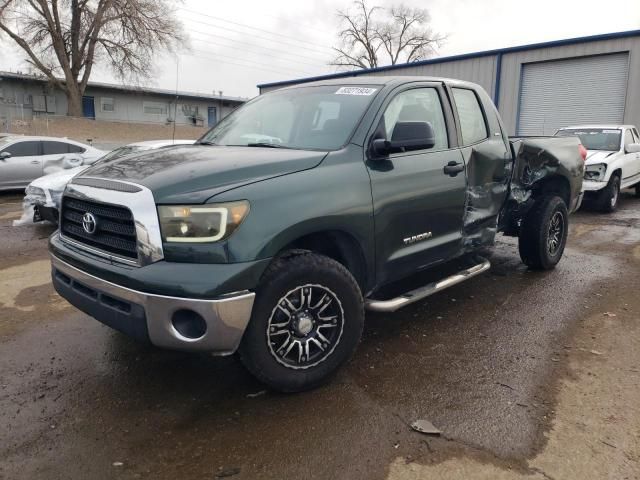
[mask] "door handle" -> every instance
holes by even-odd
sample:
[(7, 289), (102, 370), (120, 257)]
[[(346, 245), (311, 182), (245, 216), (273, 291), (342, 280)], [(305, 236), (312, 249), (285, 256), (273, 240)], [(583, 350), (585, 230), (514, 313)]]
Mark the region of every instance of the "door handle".
[(40, 164), (40, 161), (36, 160), (34, 160), (29, 163), (33, 164)]
[(450, 161), (443, 169), (445, 174), (450, 176), (453, 177), (457, 176), (460, 172), (464, 171), (464, 165), (461, 163), (453, 161)]

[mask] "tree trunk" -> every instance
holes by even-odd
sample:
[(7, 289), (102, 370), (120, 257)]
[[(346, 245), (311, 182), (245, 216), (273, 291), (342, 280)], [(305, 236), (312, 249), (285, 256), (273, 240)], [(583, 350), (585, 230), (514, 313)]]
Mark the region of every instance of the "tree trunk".
[(83, 115), (82, 95), (77, 86), (69, 85), (66, 93), (68, 104), (68, 111), (67, 115), (74, 117), (82, 117)]

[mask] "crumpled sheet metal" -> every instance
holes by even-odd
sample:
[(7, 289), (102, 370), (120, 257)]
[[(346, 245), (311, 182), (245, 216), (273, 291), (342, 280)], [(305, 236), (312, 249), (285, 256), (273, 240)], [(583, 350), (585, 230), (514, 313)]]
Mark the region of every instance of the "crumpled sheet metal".
[[(472, 250), (480, 246), (493, 244), (497, 230), (496, 219), (507, 195), (509, 181), (511, 170), (508, 162), (496, 162), (494, 154), (486, 155), (474, 148), (467, 153), (465, 160), (467, 167), (467, 192), (465, 210), (463, 221), (464, 237), (464, 250)], [(500, 144), (500, 148), (504, 151), (504, 144)]]
[(74, 168), (80, 166), (84, 165), (84, 160), (81, 156), (74, 154), (66, 154), (53, 159), (45, 160), (43, 167), (43, 175), (47, 175), (53, 173), (63, 170)]

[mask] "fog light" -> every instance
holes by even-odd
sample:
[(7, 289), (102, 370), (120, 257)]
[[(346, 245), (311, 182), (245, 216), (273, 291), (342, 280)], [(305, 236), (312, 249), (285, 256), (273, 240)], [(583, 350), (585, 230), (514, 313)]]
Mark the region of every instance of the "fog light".
[(191, 310), (182, 309), (176, 311), (173, 315), (171, 321), (173, 326), (178, 333), (185, 338), (193, 340), (201, 338), (207, 332), (207, 324), (201, 315)]

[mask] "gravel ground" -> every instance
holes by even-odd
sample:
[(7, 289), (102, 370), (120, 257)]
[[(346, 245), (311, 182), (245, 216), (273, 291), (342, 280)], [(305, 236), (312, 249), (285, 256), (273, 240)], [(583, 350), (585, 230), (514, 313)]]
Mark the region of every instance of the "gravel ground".
[[(563, 260), (553, 272), (530, 272), (520, 263), (514, 239), (501, 238), (491, 254), (492, 269), (487, 273), (394, 314), (368, 314), (364, 339), (352, 362), (326, 387), (296, 396), (271, 393), (247, 374), (236, 359), (169, 352), (138, 344), (82, 314), (56, 295), (50, 284), (46, 240), (53, 229), (44, 225), (12, 227), (10, 223), (21, 215), (21, 196), (0, 194), (0, 433), (0, 478), (15, 479), (165, 479), (265, 478), (392, 479), (443, 478), (487, 479), (640, 478), (640, 294), (640, 200), (626, 193), (618, 213), (607, 215), (582, 211), (572, 217), (569, 245)], [(412, 431), (409, 425), (416, 419), (428, 419), (444, 432), (439, 438)]]

